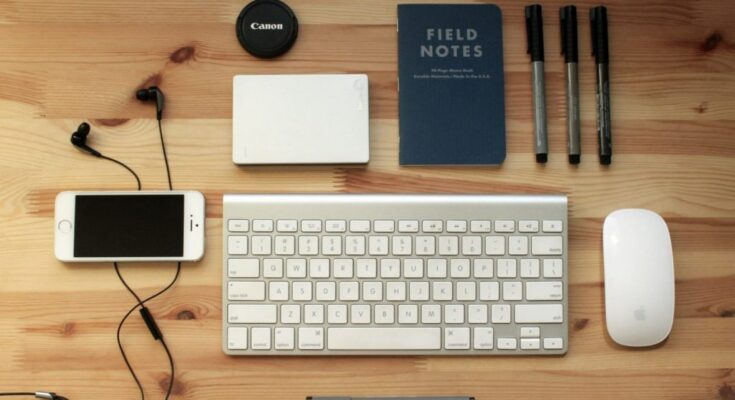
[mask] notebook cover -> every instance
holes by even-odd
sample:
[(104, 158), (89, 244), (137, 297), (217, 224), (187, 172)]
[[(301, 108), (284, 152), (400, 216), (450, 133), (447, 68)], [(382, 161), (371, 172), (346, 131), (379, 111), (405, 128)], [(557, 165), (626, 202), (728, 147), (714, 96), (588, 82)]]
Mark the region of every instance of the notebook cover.
[(400, 165), (495, 165), (503, 162), (506, 154), (502, 28), (502, 16), (499, 8), (491, 4), (458, 4), (454, 5), (434, 4), (398, 4), (399, 100)]

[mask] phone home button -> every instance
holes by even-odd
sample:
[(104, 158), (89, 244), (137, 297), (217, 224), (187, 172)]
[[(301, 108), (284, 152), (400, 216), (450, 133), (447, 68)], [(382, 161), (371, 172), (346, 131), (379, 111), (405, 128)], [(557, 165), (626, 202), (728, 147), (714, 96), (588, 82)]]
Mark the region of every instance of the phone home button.
[(60, 232), (65, 233), (70, 233), (72, 229), (72, 225), (70, 221), (68, 220), (63, 220), (58, 223), (58, 228)]

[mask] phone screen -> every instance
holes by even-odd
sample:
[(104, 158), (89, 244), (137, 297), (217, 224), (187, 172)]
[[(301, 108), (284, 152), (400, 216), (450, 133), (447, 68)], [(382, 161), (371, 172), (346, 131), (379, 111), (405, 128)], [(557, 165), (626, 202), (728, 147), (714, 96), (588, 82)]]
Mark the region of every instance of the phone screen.
[(77, 195), (75, 201), (74, 257), (183, 257), (184, 245), (184, 195), (180, 194), (158, 195)]

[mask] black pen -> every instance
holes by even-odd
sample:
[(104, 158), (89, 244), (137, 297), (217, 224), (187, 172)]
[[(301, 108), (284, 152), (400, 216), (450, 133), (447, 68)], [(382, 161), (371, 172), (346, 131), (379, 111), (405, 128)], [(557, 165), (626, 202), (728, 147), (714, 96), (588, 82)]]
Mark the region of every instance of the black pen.
[(597, 110), (599, 145), (599, 151), (600, 163), (606, 165), (611, 164), (612, 150), (610, 104), (609, 77), (608, 29), (606, 8), (603, 5), (590, 9), (590, 17), (592, 41), (592, 53), (595, 58), (596, 66), (597, 86), (596, 90), (597, 94), (598, 106)]
[(566, 66), (566, 89), (567, 111), (568, 153), (569, 163), (574, 164), (579, 164), (581, 155), (580, 134), (579, 97), (578, 74), (578, 49), (577, 20), (576, 7), (571, 5), (560, 8), (561, 53), (564, 55), (564, 59)]
[(536, 162), (543, 163), (547, 162), (548, 148), (544, 81), (544, 55), (543, 30), (542, 7), (537, 4), (525, 7), (525, 12), (527, 36), (527, 53), (531, 55), (533, 102), (534, 112), (535, 142)]

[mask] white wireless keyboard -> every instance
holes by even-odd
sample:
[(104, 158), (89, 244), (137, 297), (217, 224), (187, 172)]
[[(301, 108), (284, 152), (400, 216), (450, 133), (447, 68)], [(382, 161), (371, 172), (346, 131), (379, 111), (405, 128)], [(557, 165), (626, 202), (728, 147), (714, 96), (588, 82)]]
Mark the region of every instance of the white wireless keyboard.
[(557, 355), (566, 353), (568, 343), (567, 294), (567, 200), (565, 196), (536, 195), (225, 195), (223, 217), (223, 351), (232, 355), (345, 355), (350, 354), (471, 355)]

